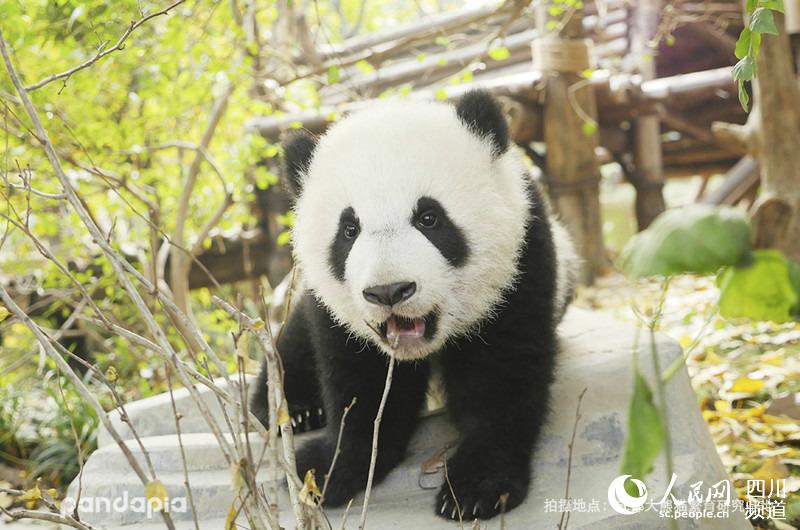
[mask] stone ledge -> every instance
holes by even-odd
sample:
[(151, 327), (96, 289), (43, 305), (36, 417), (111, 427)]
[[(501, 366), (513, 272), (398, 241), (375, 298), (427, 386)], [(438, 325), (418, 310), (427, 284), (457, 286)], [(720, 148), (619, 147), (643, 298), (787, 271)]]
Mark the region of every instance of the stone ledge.
[[(570, 492), (571, 498), (599, 501), (599, 513), (573, 512), (570, 517), (570, 528), (600, 530), (669, 528), (668, 522), (653, 511), (620, 516), (607, 505), (607, 493), (610, 482), (618, 476), (633, 379), (631, 364), (635, 329), (605, 315), (572, 308), (560, 330), (562, 351), (553, 392), (552, 410), (535, 455), (532, 489), (526, 502), (506, 516), (506, 529), (553, 529), (562, 514), (544, 512), (545, 499), (563, 499), (568, 457), (578, 395), (586, 387), (574, 448)], [(413, 440), (408, 459), (390, 474), (373, 492), (368, 523), (374, 529), (451, 529), (460, 528), (433, 515), (433, 498), (442, 479), (440, 475), (421, 476), (420, 466), (456, 435), (444, 416), (425, 418)], [(674, 466), (678, 479), (673, 491), (678, 499), (688, 497), (688, 485), (702, 480), (705, 488), (727, 477), (699, 410), (685, 368), (666, 385), (669, 398), (667, 417), (672, 440)], [(191, 466), (190, 479), (203, 529), (221, 528), (232, 499), (229, 472), (212, 435), (201, 433), (205, 424), (201, 419), (196, 432), (183, 436)], [(171, 495), (183, 495), (182, 469), (176, 438), (168, 433), (174, 424), (168, 394), (132, 404), (126, 408), (135, 425), (144, 427), (149, 436), (143, 439)], [(115, 445), (106, 444), (89, 459), (84, 476), (84, 495), (142, 495), (143, 490)], [(139, 530), (163, 527), (158, 520), (145, 521), (133, 514), (107, 515), (84, 514), (85, 520), (112, 528), (123, 527)], [(699, 528), (711, 530), (750, 530), (750, 524), (733, 513), (730, 519), (681, 520), (679, 528)], [(667, 485), (663, 454), (652, 473), (644, 479), (651, 496), (660, 499)], [(682, 353), (678, 345), (660, 334), (656, 345), (662, 368), (667, 366)], [(285, 528), (293, 527), (286, 491), (279, 500)], [(647, 377), (654, 375), (648, 346), (640, 357), (640, 367)], [(348, 524), (357, 528), (361, 497), (355, 500)], [(190, 528), (191, 513), (174, 514), (180, 528)], [(342, 510), (325, 510), (335, 528), (342, 517)], [(187, 401), (182, 426), (197, 419), (190, 418), (192, 404)], [(482, 523), (481, 528), (493, 530), (501, 527), (497, 519)], [(147, 422), (139, 416), (161, 417), (162, 422)], [(315, 433), (296, 436), (298, 444)], [(212, 394), (210, 406), (219, 409)]]

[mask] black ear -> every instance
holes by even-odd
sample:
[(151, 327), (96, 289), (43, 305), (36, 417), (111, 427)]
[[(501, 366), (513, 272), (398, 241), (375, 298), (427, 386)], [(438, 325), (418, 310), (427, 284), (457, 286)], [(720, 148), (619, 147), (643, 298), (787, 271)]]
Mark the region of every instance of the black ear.
[(284, 152), (284, 178), (292, 193), (297, 197), (301, 193), (302, 187), (302, 179), (309, 166), (317, 144), (317, 139), (304, 132), (296, 132), (284, 142), (283, 150)]
[(473, 132), (481, 138), (487, 138), (491, 141), (493, 148), (493, 153), (495, 157), (502, 155), (508, 149), (508, 126), (499, 103), (493, 96), (483, 90), (474, 90), (465, 94), (458, 103), (456, 109), (459, 119)]

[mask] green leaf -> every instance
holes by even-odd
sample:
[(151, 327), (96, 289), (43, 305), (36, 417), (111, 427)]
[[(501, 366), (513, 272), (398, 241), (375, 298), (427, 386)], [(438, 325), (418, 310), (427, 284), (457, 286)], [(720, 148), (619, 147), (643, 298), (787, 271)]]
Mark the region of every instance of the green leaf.
[(362, 59), (355, 63), (356, 68), (358, 68), (361, 72), (366, 74), (374, 72), (375, 68), (366, 60)]
[(784, 4), (784, 0), (762, 0), (758, 2), (758, 6), (783, 13), (785, 12)]
[[(760, 46), (762, 37), (762, 33), (753, 33), (752, 35), (750, 49), (750, 55), (754, 63), (757, 59), (760, 51)], [(755, 71), (753, 75), (756, 75)]]
[(751, 42), (751, 37), (752, 33), (749, 28), (744, 28), (741, 32), (735, 46), (735, 55), (737, 59), (742, 59), (749, 54)]
[(291, 239), (291, 232), (287, 231), (282, 231), (278, 236), (276, 241), (278, 246), (284, 246), (290, 243)]
[(749, 95), (746, 89), (745, 85), (743, 81), (738, 81), (738, 95), (740, 103), (744, 111), (748, 113), (749, 99)]
[(732, 70), (733, 79), (737, 81), (750, 81), (753, 79), (755, 71), (755, 64), (751, 55), (747, 55), (739, 60), (734, 66)]
[(327, 83), (330, 85), (338, 83), (340, 78), (340, 71), (339, 67), (335, 65), (331, 65), (328, 69), (327, 74)]
[(774, 35), (778, 35), (778, 30), (774, 18), (773, 11), (763, 7), (758, 7), (752, 14), (749, 25), (750, 30), (755, 33), (761, 33)]
[(620, 266), (624, 272), (635, 277), (669, 275), (687, 272), (704, 274), (715, 272), (724, 266), (737, 264), (751, 251), (751, 233), (748, 221), (744, 214), (734, 208), (717, 208), (707, 205), (698, 204), (668, 210), (655, 219), (649, 227), (632, 238), (624, 248), (620, 257)]
[(660, 452), (665, 440), (665, 432), (660, 410), (656, 406), (653, 399), (653, 393), (647, 381), (637, 368), (634, 377), (634, 392), (629, 405), (627, 428), (627, 435), (623, 452), (620, 473), (630, 475), (634, 478), (642, 479), (652, 469), (654, 461)]
[(435, 92), (435, 99), (442, 101), (447, 100), (448, 97), (446, 89), (442, 87), (439, 87)]
[(770, 249), (753, 251), (753, 262), (746, 266), (729, 267), (722, 272), (717, 280), (720, 290), (719, 310), (721, 315), (731, 318), (744, 317), (756, 320), (769, 320), (777, 322), (791, 321), (790, 310), (797, 305), (799, 297), (792, 284), (789, 263), (779, 250)]
[(798, 297), (798, 301), (791, 310), (792, 314), (796, 315), (800, 315), (800, 265), (787, 258), (787, 263), (789, 270), (789, 277), (791, 285)]
[(490, 58), (496, 61), (500, 61), (507, 60), (510, 56), (510, 52), (507, 47), (503, 46), (494, 47), (489, 50), (488, 54)]
[(597, 130), (597, 122), (593, 121), (584, 121), (581, 125), (581, 130), (585, 136), (592, 136)]

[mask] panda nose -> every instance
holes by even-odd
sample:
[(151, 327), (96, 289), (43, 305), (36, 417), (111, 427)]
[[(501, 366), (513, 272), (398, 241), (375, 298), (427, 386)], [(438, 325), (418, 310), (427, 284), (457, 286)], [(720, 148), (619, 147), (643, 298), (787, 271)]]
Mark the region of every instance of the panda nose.
[(397, 282), (394, 283), (369, 287), (363, 290), (363, 296), (368, 302), (379, 305), (391, 306), (409, 298), (416, 292), (416, 282)]

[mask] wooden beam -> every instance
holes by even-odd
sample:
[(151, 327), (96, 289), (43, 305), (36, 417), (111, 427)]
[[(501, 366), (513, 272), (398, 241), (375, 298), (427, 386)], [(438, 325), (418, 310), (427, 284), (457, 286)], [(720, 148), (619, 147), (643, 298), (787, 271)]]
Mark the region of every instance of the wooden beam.
[[(665, 202), (663, 196), (663, 187), (664, 183), (660, 118), (656, 113), (637, 117), (632, 123), (633, 171), (629, 171), (629, 180), (636, 190), (635, 210), (639, 231), (647, 228), (655, 218), (665, 210)], [(660, 0), (640, 0), (634, 4), (632, 21), (630, 54), (625, 58), (627, 69), (632, 73), (638, 74), (646, 81), (656, 78), (654, 51), (650, 43), (656, 34), (662, 7)]]
[(726, 205), (731, 206), (736, 204), (744, 198), (748, 196), (754, 186), (758, 186), (760, 179), (760, 172), (758, 164), (755, 159), (749, 156), (745, 156), (736, 163), (726, 174), (722, 184), (704, 196), (700, 202), (713, 205)]
[[(555, 70), (544, 73), (542, 83), (544, 87), (544, 136), (546, 147), (546, 166), (544, 171), (552, 204), (575, 241), (577, 251), (583, 260), (580, 282), (589, 285), (607, 270), (608, 265), (602, 237), (602, 222), (599, 198), (599, 184), (600, 178), (595, 151), (598, 139), (597, 131), (590, 134), (585, 133), (585, 123), (597, 125), (597, 109), (594, 88), (581, 78), (578, 72), (571, 73)], [(576, 12), (557, 38), (569, 40), (575, 46), (582, 41), (583, 35), (580, 12)], [(546, 25), (547, 11), (543, 2), (538, 15), (537, 23), (541, 29)], [(546, 48), (542, 48), (542, 53), (546, 53)]]

